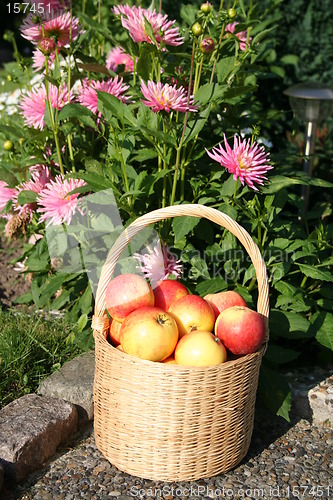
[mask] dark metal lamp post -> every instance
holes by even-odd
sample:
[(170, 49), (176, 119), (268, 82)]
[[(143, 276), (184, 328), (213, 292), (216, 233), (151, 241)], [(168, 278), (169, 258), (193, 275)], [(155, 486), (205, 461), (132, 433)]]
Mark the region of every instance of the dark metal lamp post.
[[(317, 126), (318, 122), (323, 121), (333, 113), (333, 89), (316, 83), (301, 83), (288, 88), (284, 93), (289, 96), (290, 104), (296, 116), (301, 120), (306, 122), (306, 130), (305, 147), (304, 172), (311, 176), (313, 167), (313, 158), (316, 136)], [(308, 205), (309, 197), (309, 187), (304, 186), (302, 190), (302, 196), (306, 210)]]

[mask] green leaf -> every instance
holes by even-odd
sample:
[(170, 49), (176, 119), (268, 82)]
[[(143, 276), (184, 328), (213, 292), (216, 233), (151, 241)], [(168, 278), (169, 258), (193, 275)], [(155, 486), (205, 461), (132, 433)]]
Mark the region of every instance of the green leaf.
[(109, 77), (110, 77), (110, 73), (109, 71), (104, 65), (96, 63), (78, 63), (78, 67), (81, 69), (82, 69), (87, 72), (101, 73)]
[(195, 120), (191, 120), (186, 128), (184, 143), (184, 145), (186, 144), (192, 139), (197, 136), (205, 125), (209, 116), (211, 108), (210, 106), (207, 106), (207, 108), (199, 114), (197, 115)]
[(261, 188), (261, 191), (265, 194), (274, 194), (278, 192), (279, 190), (295, 185), (301, 184), (305, 184), (305, 182), (295, 178), (291, 178), (284, 176), (280, 175), (276, 175), (274, 176), (270, 176), (269, 179), (269, 184)]
[(257, 89), (257, 85), (245, 85), (241, 86), (237, 86), (230, 88), (226, 91), (224, 93), (224, 100), (229, 101), (239, 96), (247, 93), (256, 91)]
[(14, 303), (17, 304), (28, 304), (32, 302), (33, 301), (32, 297), (32, 293), (30, 292), (27, 293), (20, 296), (15, 299), (14, 298)]
[(305, 264), (296, 263), (305, 276), (322, 281), (324, 281), (333, 282), (333, 278), (332, 274), (328, 271), (324, 271), (313, 266)]
[(18, 205), (22, 206), (22, 205), (30, 203), (35, 203), (37, 199), (38, 193), (34, 192), (36, 191), (27, 190), (23, 190), (19, 193), (18, 200)]
[(47, 305), (51, 298), (62, 286), (64, 282), (68, 276), (67, 274), (60, 273), (52, 276), (40, 287), (40, 292), (39, 307), (43, 307)]
[(235, 56), (233, 55), (231, 56), (224, 57), (220, 60), (219, 60), (216, 66), (216, 72), (218, 80), (220, 83), (225, 82), (230, 74), (234, 68), (235, 64)]
[(78, 172), (74, 175), (78, 178), (85, 180), (92, 190), (97, 191), (97, 192), (105, 189), (109, 189), (112, 188), (112, 182), (103, 176), (99, 175), (95, 173), (88, 173)]
[(290, 420), (289, 414), (291, 409), (291, 391), (287, 381), (283, 376), (270, 369), (263, 365), (262, 365), (259, 378), (258, 390), (266, 405), (271, 411), (282, 417), (289, 422)]
[(144, 162), (148, 160), (153, 159), (157, 157), (157, 155), (156, 151), (146, 148), (142, 148), (144, 149), (137, 150), (135, 154), (133, 156), (133, 160), (140, 162)]
[(82, 332), (86, 326), (88, 322), (88, 315), (85, 313), (81, 315), (77, 323), (78, 332)]
[(93, 112), (84, 106), (80, 104), (76, 103), (71, 103), (73, 104), (68, 104), (63, 107), (60, 111), (58, 115), (58, 119), (59, 121), (70, 118), (74, 117), (77, 118), (82, 118), (83, 116), (87, 116), (91, 117), (95, 116)]
[(265, 355), (265, 359), (277, 365), (287, 363), (296, 359), (301, 353), (292, 349), (288, 349), (268, 342), (268, 347)]
[(163, 143), (164, 142), (169, 145), (173, 147), (177, 147), (176, 142), (172, 135), (168, 134), (165, 133), (155, 129), (150, 129), (144, 126), (141, 126), (140, 129), (144, 134), (145, 137), (152, 142), (151, 140), (151, 136), (155, 137)]
[(203, 297), (208, 294), (215, 293), (228, 289), (228, 285), (223, 278), (216, 277), (218, 278), (211, 278), (213, 279), (203, 281), (197, 284), (196, 289), (196, 293), (202, 297)]
[(88, 285), (80, 298), (78, 303), (79, 307), (83, 314), (84, 313), (88, 314), (92, 311), (93, 297), (92, 290), (90, 285)]
[(198, 224), (201, 219), (202, 218), (197, 217), (187, 216), (183, 216), (181, 217), (175, 217), (172, 224), (174, 232), (175, 238), (175, 244), (179, 241), (191, 231), (192, 231), (197, 224)]
[(151, 42), (157, 47), (158, 45), (155, 36), (153, 28), (151, 24), (145, 16), (144, 17), (144, 22), (145, 26), (144, 28), (145, 32), (151, 40)]
[(202, 104), (200, 105), (205, 105), (209, 103), (215, 102), (222, 100), (225, 94), (228, 89), (228, 86), (214, 83), (208, 83), (201, 86), (198, 90), (195, 95), (195, 102)]
[(104, 108), (112, 113), (121, 123), (125, 123), (131, 126), (137, 126), (136, 120), (128, 105), (124, 103), (113, 95), (106, 92), (97, 91), (98, 98), (97, 103), (98, 110), (103, 113)]
[(136, 69), (138, 73), (138, 74), (145, 82), (149, 80), (149, 76), (151, 68), (152, 60), (151, 55), (152, 51), (149, 45), (150, 44), (143, 44), (140, 48), (140, 56), (136, 64)]
[(267, 29), (266, 29), (258, 33), (253, 39), (251, 43), (253, 46), (258, 43), (264, 38), (272, 31), (275, 30), (275, 26), (272, 27)]
[(284, 311), (273, 309), (270, 313), (269, 322), (269, 326), (271, 335), (277, 338), (281, 337), (288, 339), (301, 339), (312, 338), (314, 334), (310, 327), (311, 325), (310, 321), (302, 315), (297, 313)]
[(299, 58), (300, 57), (294, 54), (286, 54), (280, 58), (280, 62), (281, 62), (284, 64), (297, 65)]
[(296, 291), (300, 291), (299, 289), (287, 282), (282, 281), (278, 281), (274, 286), (274, 288), (280, 292), (282, 294), (288, 297), (294, 297), (294, 295), (298, 292)]
[(324, 346), (333, 351), (333, 314), (328, 312), (321, 312), (315, 314), (311, 319), (311, 324), (312, 322), (311, 329), (312, 329), (317, 341)]

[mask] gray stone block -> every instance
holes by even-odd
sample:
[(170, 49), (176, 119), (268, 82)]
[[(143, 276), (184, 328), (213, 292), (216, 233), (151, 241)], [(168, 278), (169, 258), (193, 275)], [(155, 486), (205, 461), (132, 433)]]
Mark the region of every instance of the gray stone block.
[(312, 421), (313, 425), (329, 425), (333, 428), (333, 375), (318, 384), (314, 388), (309, 391), (308, 398), (309, 404), (311, 408), (312, 412)]
[(29, 473), (42, 467), (44, 463), (54, 455), (59, 445), (67, 442), (77, 431), (78, 417), (76, 407), (68, 402), (40, 396), (33, 394), (28, 394), (14, 401), (3, 408), (0, 412), (0, 460), (5, 470), (5, 479), (21, 482)]
[(79, 425), (93, 419), (94, 412), (93, 395), (94, 372), (95, 366), (95, 355), (93, 350), (65, 363), (59, 371), (55, 372), (41, 383), (37, 391), (38, 394), (54, 398), (59, 398), (70, 402), (76, 405), (79, 417)]

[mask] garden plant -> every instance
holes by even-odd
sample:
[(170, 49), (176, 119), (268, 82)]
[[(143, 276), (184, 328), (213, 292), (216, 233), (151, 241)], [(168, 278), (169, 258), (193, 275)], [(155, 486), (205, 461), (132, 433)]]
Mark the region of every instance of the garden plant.
[[(170, 2), (117, 2), (110, 0), (31, 0), (26, 3), (8, 4), (12, 15), (20, 16), (20, 33), (32, 50), (32, 57), (23, 57), (17, 49), (14, 33), (7, 32), (5, 37), (13, 42), (15, 61), (5, 65), (6, 77), (16, 88), (2, 100), (0, 135), (0, 208), (4, 235), (8, 238), (23, 237), (22, 271), (31, 282), (30, 292), (16, 300), (21, 304), (32, 304), (39, 309), (64, 310), (68, 320), (77, 324), (76, 344), (87, 349), (93, 346), (90, 320), (94, 305), (94, 289), (85, 268), (98, 267), (121, 229), (141, 215), (158, 208), (185, 203), (198, 203), (216, 208), (232, 217), (250, 233), (265, 259), (270, 283), (270, 341), (261, 371), (260, 394), (271, 409), (288, 420), (291, 403), (290, 390), (281, 373), (283, 367), (298, 363), (328, 362), (333, 347), (332, 232), (329, 191), (333, 185), (325, 178), (307, 176), (302, 172), (299, 151), (286, 140), (280, 142), (285, 149), (277, 148), (278, 133), (283, 135), (281, 115), (272, 102), (269, 90), (285, 66), (274, 62), (274, 41), (281, 19), (280, 2), (227, 1), (181, 3), (172, 18)], [(190, 290), (202, 296), (227, 289), (238, 291), (255, 310), (257, 286), (254, 270), (246, 254), (233, 235), (200, 218), (184, 217), (162, 223), (156, 227), (161, 243), (131, 260), (150, 279), (171, 277), (183, 281)], [(70, 241), (77, 240), (80, 253), (89, 246), (89, 258), (80, 262), (79, 270), (72, 267)], [(301, 196), (300, 185), (308, 185), (320, 195), (306, 211)], [(84, 200), (95, 200), (94, 195), (104, 209), (95, 214), (84, 229), (81, 222), (89, 211)], [(50, 250), (50, 237), (58, 235), (57, 245), (61, 255), (68, 255), (67, 265)], [(107, 200), (116, 207), (120, 219), (115, 222), (107, 208)], [(296, 62), (285, 53), (285, 64)]]

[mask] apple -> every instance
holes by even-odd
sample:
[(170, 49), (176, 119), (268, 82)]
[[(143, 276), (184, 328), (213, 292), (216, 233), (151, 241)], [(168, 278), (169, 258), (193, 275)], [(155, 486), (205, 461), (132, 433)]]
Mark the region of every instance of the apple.
[(168, 311), (176, 320), (178, 327), (180, 338), (186, 334), (196, 330), (207, 331), (213, 331), (215, 320), (215, 314), (213, 310), (206, 300), (196, 295), (187, 295), (170, 304)]
[(119, 322), (113, 319), (112, 318), (111, 323), (109, 329), (107, 338), (109, 339), (114, 346), (116, 346), (120, 344), (120, 332), (122, 324), (122, 323)]
[(111, 317), (117, 321), (122, 323), (127, 316), (133, 311), (141, 307), (148, 306), (154, 306), (154, 296), (153, 291), (146, 279), (136, 274), (123, 274), (117, 276), (110, 281), (107, 287), (105, 299), (106, 307)]
[(134, 311), (127, 316), (122, 324), (120, 338), (121, 345), (125, 353), (144, 359), (152, 361), (162, 361), (170, 356), (173, 352), (178, 341), (179, 336), (176, 322), (171, 315), (159, 308), (155, 307), (142, 307)]
[(172, 355), (170, 356), (164, 360), (162, 362), (166, 364), (176, 364), (176, 362), (174, 356), (175, 355)]
[(184, 296), (189, 295), (189, 292), (185, 285), (175, 280), (167, 280), (169, 279), (161, 281), (153, 290), (155, 299), (155, 306), (167, 311), (172, 303), (173, 302)]
[(234, 291), (224, 291), (213, 294), (207, 294), (204, 298), (212, 307), (217, 318), (222, 311), (228, 308), (236, 305), (241, 306), (247, 307), (247, 303), (241, 295)]
[(223, 363), (227, 360), (227, 352), (221, 341), (212, 333), (207, 331), (194, 331), (183, 336), (179, 341), (176, 347), (174, 356), (177, 364), (189, 366), (211, 366)]
[(252, 353), (257, 351), (264, 341), (266, 336), (266, 324), (263, 316), (257, 312), (246, 307), (240, 306), (233, 306), (221, 312), (216, 320), (215, 329), (215, 334), (222, 342), (227, 349), (236, 355), (242, 355)]

